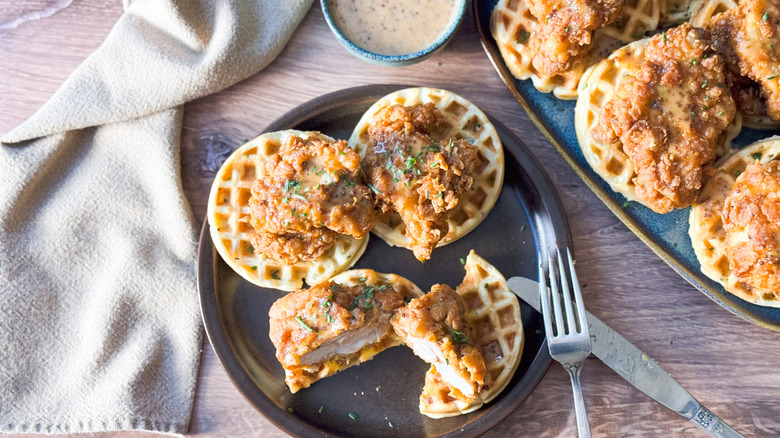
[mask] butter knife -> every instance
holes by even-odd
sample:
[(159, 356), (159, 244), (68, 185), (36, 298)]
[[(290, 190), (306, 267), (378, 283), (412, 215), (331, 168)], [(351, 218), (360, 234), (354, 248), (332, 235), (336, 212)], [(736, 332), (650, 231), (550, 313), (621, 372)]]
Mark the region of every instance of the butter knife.
[[(592, 353), (635, 387), (664, 406), (692, 422), (715, 438), (735, 438), (744, 437), (715, 415), (699, 402), (652, 359), (623, 337), (591, 314), (586, 311), (592, 342)], [(523, 277), (513, 277), (508, 280), (508, 288), (524, 301), (538, 311), (540, 306), (540, 296), (537, 282)]]

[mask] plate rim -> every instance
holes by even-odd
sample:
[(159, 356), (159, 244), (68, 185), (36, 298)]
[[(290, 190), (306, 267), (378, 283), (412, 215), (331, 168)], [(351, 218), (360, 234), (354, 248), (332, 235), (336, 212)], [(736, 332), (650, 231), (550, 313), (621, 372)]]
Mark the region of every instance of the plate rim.
[[(774, 323), (744, 311), (731, 304), (728, 298), (730, 294), (724, 287), (722, 291), (705, 284), (712, 280), (704, 277), (702, 273), (693, 272), (675, 259), (673, 255), (665, 250), (643, 231), (637, 222), (627, 215), (617, 203), (609, 197), (608, 192), (591, 180), (582, 167), (559, 142), (545, 125), (540, 116), (530, 106), (523, 95), (514, 83), (515, 79), (508, 70), (489, 30), (484, 28), (480, 15), (481, 5), (479, 0), (472, 0), (472, 8), (474, 12), (474, 17), (481, 44), (490, 62), (504, 84), (532, 122), (575, 173), (608, 209), (636, 236), (662, 260), (684, 279), (702, 293), (727, 311), (753, 324), (773, 331), (780, 332), (780, 323)], [(757, 305), (745, 301), (746, 304)]]
[[(220, 310), (221, 305), (216, 295), (216, 283), (218, 279), (214, 273), (219, 259), (210, 237), (208, 219), (204, 218), (198, 244), (197, 274), (200, 304), (205, 332), (212, 348), (231, 382), (251, 406), (279, 429), (294, 436), (336, 436), (290, 415), (269, 398), (252, 380), (234, 353), (235, 349), (227, 336)], [(500, 122), (486, 113), (501, 137), (509, 136), (517, 145), (524, 161), (530, 163), (530, 170), (523, 166), (514, 151), (505, 149), (525, 172), (522, 176), (531, 180), (550, 226), (542, 227), (536, 222), (533, 227), (546, 236), (534, 236), (534, 245), (538, 256), (546, 247), (551, 236), (556, 242), (562, 241), (572, 249), (573, 245), (567, 218), (560, 199), (554, 186), (534, 155), (515, 134)], [(411, 85), (389, 84), (376, 84), (348, 88), (325, 94), (298, 105), (269, 124), (262, 132), (267, 132), (297, 125), (324, 113), (343, 107), (344, 103), (369, 94), (383, 95)], [(445, 437), (468, 436), (477, 436), (491, 429), (517, 409), (538, 385), (552, 362), (545, 339), (533, 356), (532, 362), (523, 378), (529, 376), (533, 383), (516, 403), (504, 413), (499, 412), (479, 423), (477, 428), (471, 427), (476, 421), (468, 422), (461, 428), (441, 436)], [(539, 191), (539, 185), (551, 188), (551, 193)], [(521, 306), (530, 306), (518, 298)], [(511, 388), (507, 388), (506, 394), (511, 393)], [(257, 392), (246, 390), (253, 387)]]

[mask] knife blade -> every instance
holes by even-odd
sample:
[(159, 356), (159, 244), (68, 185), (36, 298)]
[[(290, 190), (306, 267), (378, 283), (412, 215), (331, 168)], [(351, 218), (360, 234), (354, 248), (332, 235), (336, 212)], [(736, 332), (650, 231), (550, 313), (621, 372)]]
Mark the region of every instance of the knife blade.
[[(636, 388), (664, 406), (685, 418), (715, 437), (720, 438), (733, 438), (744, 437), (711, 412), (698, 401), (651, 358), (615, 331), (586, 311), (592, 342), (592, 353)], [(521, 277), (512, 277), (507, 282), (509, 289), (524, 301), (538, 311), (540, 307), (539, 285), (536, 281)]]

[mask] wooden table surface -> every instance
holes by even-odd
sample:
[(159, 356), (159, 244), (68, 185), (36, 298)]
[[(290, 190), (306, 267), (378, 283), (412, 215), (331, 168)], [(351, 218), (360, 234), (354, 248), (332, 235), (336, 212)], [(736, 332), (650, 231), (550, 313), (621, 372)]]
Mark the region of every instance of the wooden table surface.
[[(577, 265), (587, 308), (656, 360), (698, 400), (746, 436), (780, 436), (780, 340), (777, 333), (752, 325), (718, 306), (673, 271), (624, 226), (583, 183), (533, 125), (500, 80), (481, 47), (471, 11), (453, 41), (445, 49), (423, 63), (401, 68), (376, 67), (353, 57), (333, 37), (316, 2), (286, 48), (269, 67), (241, 83), (186, 105), (182, 146), (183, 185), (196, 217), (203, 221), (212, 173), (197, 161), (208, 146), (239, 145), (291, 108), (325, 93), (363, 84), (394, 83), (436, 86), (459, 92), (511, 128), (544, 164), (563, 201), (575, 243)], [(122, 11), (121, 1), (0, 0), (0, 133), (8, 132), (40, 107), (76, 67), (103, 40)], [(583, 388), (593, 434), (597, 437), (624, 437), (707, 436), (691, 424), (638, 391), (591, 355), (582, 372)], [(190, 434), (203, 437), (248, 436), (286, 436), (248, 404), (231, 383), (207, 341), (203, 345), (202, 364)], [(549, 437), (577, 435), (568, 376), (561, 366), (554, 362), (530, 398), (485, 436)], [(151, 437), (155, 434), (132, 432), (100, 433), (99, 437)]]

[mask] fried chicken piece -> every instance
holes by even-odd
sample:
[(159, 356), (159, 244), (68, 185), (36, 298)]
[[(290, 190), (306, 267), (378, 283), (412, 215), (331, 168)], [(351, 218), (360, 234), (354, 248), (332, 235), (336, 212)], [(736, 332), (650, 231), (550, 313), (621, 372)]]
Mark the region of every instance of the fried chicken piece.
[(253, 247), (267, 256), (291, 265), (303, 260), (315, 260), (333, 246), (340, 233), (363, 239), (373, 226), (374, 220), (373, 200), (369, 188), (363, 183), (359, 157), (343, 140), (332, 142), (316, 135), (305, 140), (291, 135), (277, 153), (269, 157), (252, 186), (250, 201), (250, 223), (256, 232), (252, 240)]
[(394, 330), (414, 352), (417, 356), (434, 365), (444, 381), (467, 397), (472, 397), (479, 393), (484, 384), (486, 366), (483, 357), (477, 348), (468, 341), (472, 338), (471, 329), (463, 315), (465, 307), (461, 297), (447, 285), (434, 285), (430, 292), (419, 298), (411, 300), (408, 305), (397, 310), (391, 321)]
[(620, 143), (633, 163), (637, 175), (634, 181), (636, 195), (657, 213), (664, 213), (689, 206), (695, 199), (705, 177), (712, 169), (718, 138), (735, 116), (735, 104), (725, 84), (721, 59), (713, 53), (707, 31), (685, 24), (653, 37), (646, 46), (643, 61), (637, 74), (625, 77), (618, 86), (615, 95), (605, 106), (593, 134), (594, 138), (608, 144)]
[(755, 291), (757, 295), (767, 294), (774, 300), (780, 298), (780, 161), (772, 161), (767, 164), (751, 163), (737, 179), (724, 203), (722, 214), (723, 225), (727, 235), (727, 254), (730, 269), (742, 283), (743, 289)]
[(626, 0), (527, 0), (530, 12), (536, 17), (540, 25), (539, 29), (531, 36), (531, 48), (533, 52), (532, 65), (544, 75), (551, 76), (569, 71), (589, 51), (593, 31), (605, 26), (617, 19)]
[[(297, 291), (280, 298), (274, 303), (269, 312), (269, 336), (276, 349), (276, 357), (285, 369), (285, 381), (293, 393), (321, 378), (347, 367), (367, 360), (366, 355), (372, 355), (393, 344), (382, 345), (392, 333), (390, 321), (394, 311), (405, 304), (404, 297), (389, 284), (373, 285), (343, 286), (329, 281), (311, 288)], [(378, 345), (372, 352), (363, 352), (368, 348)]]
[(457, 206), (461, 195), (471, 188), (474, 174), (482, 163), (476, 147), (461, 139), (446, 138), (436, 141), (432, 139), (444, 126), (440, 111), (431, 103), (414, 107), (394, 106), (381, 110), (370, 123), (368, 130), (368, 148), (363, 161), (369, 181), (376, 194), (377, 205), (382, 212), (394, 211), (398, 213), (405, 226), (405, 233), (411, 240), (411, 247), (418, 260), (428, 260), (433, 249), (448, 232), (448, 213)]
[(714, 16), (711, 26), (716, 48), (730, 66), (738, 66), (738, 74), (749, 78), (759, 84), (765, 107), (761, 109), (773, 119), (780, 120), (780, 5), (777, 1), (763, 0), (740, 0), (738, 7)]

